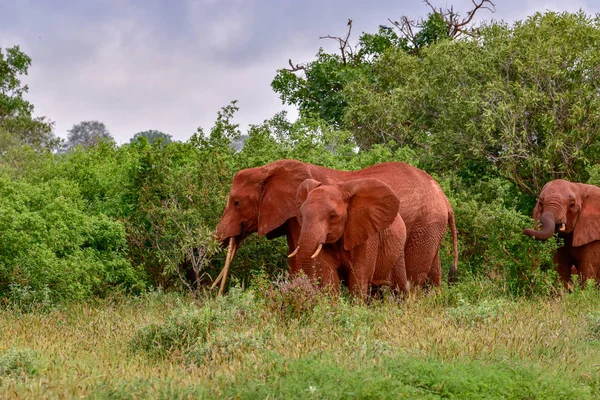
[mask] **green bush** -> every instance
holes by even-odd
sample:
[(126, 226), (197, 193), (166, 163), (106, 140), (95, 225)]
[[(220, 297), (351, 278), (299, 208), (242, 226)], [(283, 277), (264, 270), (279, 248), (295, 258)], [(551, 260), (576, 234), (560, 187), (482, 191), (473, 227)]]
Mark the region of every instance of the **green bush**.
[(143, 351), (151, 356), (160, 357), (164, 357), (169, 355), (176, 351), (186, 351), (193, 346), (205, 344), (217, 320), (217, 316), (214, 310), (206, 307), (198, 310), (182, 310), (170, 317), (162, 324), (151, 324), (139, 330), (130, 342), (130, 348), (134, 351)]
[(38, 356), (34, 351), (26, 349), (20, 350), (15, 348), (11, 348), (4, 351), (0, 351), (0, 378), (6, 377), (11, 378), (23, 378), (37, 374), (39, 370)]
[(452, 200), (460, 242), (460, 268), (474, 274), (485, 274), (488, 278), (504, 280), (510, 291), (516, 295), (537, 293), (549, 294), (556, 288), (556, 275), (553, 269), (553, 256), (558, 244), (554, 241), (538, 242), (523, 234), (524, 228), (533, 226), (533, 220), (520, 212), (513, 206), (507, 205), (501, 197), (489, 202), (478, 201), (478, 197), (466, 192), (454, 195)]
[(27, 298), (39, 299), (66, 300), (84, 299), (94, 295), (105, 295), (110, 288), (122, 286), (128, 289), (141, 289), (144, 285), (142, 277), (126, 259), (126, 239), (123, 225), (101, 214), (89, 215), (85, 213), (85, 204), (81, 199), (77, 186), (63, 179), (57, 179), (36, 185), (14, 180), (4, 173), (0, 173), (0, 251), (0, 293), (27, 304)]

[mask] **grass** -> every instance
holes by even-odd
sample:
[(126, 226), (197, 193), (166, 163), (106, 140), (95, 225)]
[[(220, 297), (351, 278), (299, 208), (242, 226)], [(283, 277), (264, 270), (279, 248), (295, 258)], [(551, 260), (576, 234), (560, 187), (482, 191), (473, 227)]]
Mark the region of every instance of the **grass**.
[(389, 296), (368, 305), (357, 304), (347, 297), (329, 298), (314, 292), (300, 292), (303, 285), (271, 284), (258, 280), (253, 289), (232, 288), (227, 296), (219, 299), (206, 295), (195, 298), (179, 295), (154, 293), (132, 298), (123, 296), (25, 313), (7, 307), (0, 311), (0, 398), (65, 398), (80, 397), (93, 399), (182, 398), (239, 398), (244, 399), (285, 398), (494, 398), (513, 399), (598, 398), (600, 394), (600, 290), (593, 288), (541, 298), (512, 298), (493, 282), (472, 280), (437, 293), (422, 294), (397, 302)]

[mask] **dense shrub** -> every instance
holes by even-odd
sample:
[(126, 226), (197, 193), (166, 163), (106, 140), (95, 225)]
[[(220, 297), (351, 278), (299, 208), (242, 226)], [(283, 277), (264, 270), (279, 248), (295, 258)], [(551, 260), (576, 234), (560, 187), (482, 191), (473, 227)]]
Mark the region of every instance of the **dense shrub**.
[(15, 378), (19, 379), (28, 377), (38, 373), (39, 365), (38, 356), (33, 350), (10, 348), (0, 352), (0, 378)]
[(20, 293), (34, 294), (44, 292), (53, 299), (82, 299), (94, 295), (103, 295), (111, 288), (123, 286), (129, 289), (139, 289), (144, 286), (141, 274), (126, 259), (126, 239), (123, 225), (100, 214), (88, 215), (76, 185), (63, 179), (57, 179), (37, 185), (14, 180), (3, 172), (0, 176), (0, 233), (0, 293), (9, 293), (13, 298)]

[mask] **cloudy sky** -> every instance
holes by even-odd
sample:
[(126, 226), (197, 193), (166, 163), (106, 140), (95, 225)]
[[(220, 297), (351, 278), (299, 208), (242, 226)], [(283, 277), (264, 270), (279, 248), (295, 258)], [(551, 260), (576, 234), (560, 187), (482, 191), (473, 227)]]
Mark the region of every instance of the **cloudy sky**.
[[(311, 61), (320, 45), (333, 51), (336, 44), (318, 39), (321, 34), (343, 35), (348, 17), (354, 20), (354, 39), (361, 31), (375, 32), (378, 25), (403, 15), (415, 18), (426, 15), (428, 8), (421, 0), (87, 0), (0, 0), (0, 47), (5, 48), (17, 44), (34, 60), (25, 81), (30, 87), (27, 97), (35, 106), (35, 113), (55, 121), (55, 133), (63, 138), (75, 123), (92, 119), (104, 122), (119, 143), (127, 142), (137, 131), (157, 129), (170, 134), (176, 139), (187, 139), (199, 126), (209, 130), (219, 108), (237, 98), (240, 109), (235, 120), (244, 127), (251, 123), (259, 123), (285, 108), (293, 118), (297, 110), (283, 105), (269, 85), (277, 70), (285, 66), (290, 58), (296, 63)], [(480, 10), (478, 19), (514, 21), (543, 10), (600, 12), (600, 0), (496, 0), (496, 13)], [(432, 4), (440, 6), (452, 5), (464, 14), (472, 5), (471, 0), (431, 0)]]

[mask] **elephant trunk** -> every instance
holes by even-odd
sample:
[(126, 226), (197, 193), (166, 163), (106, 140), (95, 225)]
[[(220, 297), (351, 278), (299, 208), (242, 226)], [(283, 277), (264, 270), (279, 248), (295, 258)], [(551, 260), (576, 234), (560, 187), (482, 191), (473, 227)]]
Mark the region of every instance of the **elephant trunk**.
[(545, 213), (540, 217), (542, 224), (542, 229), (538, 231), (533, 229), (525, 229), (524, 232), (525, 234), (533, 237), (538, 240), (547, 240), (554, 234), (556, 225), (555, 218), (551, 213)]
[(227, 213), (222, 216), (216, 228), (215, 235), (217, 239), (220, 243), (223, 248), (227, 247), (229, 244), (229, 239), (233, 237), (237, 237), (241, 235), (241, 228), (240, 224), (235, 223)]
[(296, 257), (297, 257), (298, 264), (303, 271), (310, 277), (314, 277), (314, 268), (312, 268), (315, 263), (315, 258), (312, 257), (318, 252), (316, 251), (322, 247), (323, 241), (318, 240), (317, 238), (309, 237), (301, 234), (299, 241), (299, 246)]

